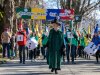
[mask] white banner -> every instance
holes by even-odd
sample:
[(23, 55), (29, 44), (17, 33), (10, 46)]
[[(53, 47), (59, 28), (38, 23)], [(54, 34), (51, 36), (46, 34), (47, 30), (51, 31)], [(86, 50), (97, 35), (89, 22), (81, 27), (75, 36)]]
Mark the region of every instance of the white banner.
[(30, 39), (29, 39), (26, 44), (26, 45), (28, 48), (28, 50), (32, 50), (36, 48), (38, 45), (38, 41), (35, 40), (35, 37), (34, 37)]
[(97, 51), (99, 47), (97, 46), (92, 42), (90, 42), (88, 46), (84, 48), (84, 52), (85, 52), (89, 55), (94, 55)]

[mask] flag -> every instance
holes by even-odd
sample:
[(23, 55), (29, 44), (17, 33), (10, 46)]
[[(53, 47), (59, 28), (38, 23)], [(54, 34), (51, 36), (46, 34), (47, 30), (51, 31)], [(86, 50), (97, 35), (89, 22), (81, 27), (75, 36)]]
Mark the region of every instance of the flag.
[(61, 30), (64, 34), (64, 23), (61, 23)]
[(32, 25), (32, 32), (35, 32), (34, 27), (34, 25)]
[(69, 21), (70, 26), (68, 27), (71, 28), (73, 31), (73, 21), (71, 21), (73, 20)]
[(89, 24), (88, 29), (88, 34), (92, 33), (91, 32), (91, 26)]
[(45, 32), (49, 32), (48, 26), (47, 25), (45, 30), (47, 31)]
[(27, 36), (30, 32), (29, 28), (27, 26), (26, 31)]
[(98, 24), (97, 24), (95, 29), (94, 32), (95, 33), (99, 32), (98, 31)]
[(37, 29), (39, 28), (38, 24), (36, 24), (35, 29), (36, 32), (40, 31)]
[(86, 31), (83, 27), (83, 30), (84, 36), (88, 33)]

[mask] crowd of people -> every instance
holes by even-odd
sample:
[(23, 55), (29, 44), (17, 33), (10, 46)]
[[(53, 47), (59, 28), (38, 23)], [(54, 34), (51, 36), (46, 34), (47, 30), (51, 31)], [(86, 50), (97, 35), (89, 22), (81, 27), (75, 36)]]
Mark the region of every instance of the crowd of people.
[[(84, 48), (90, 43), (88, 42), (95, 42), (93, 43), (97, 46), (100, 46), (100, 31), (97, 32), (95, 31), (93, 36), (89, 35), (91, 34), (85, 34), (84, 36), (84, 33), (78, 34), (76, 33), (78, 32), (71, 28), (67, 29), (65, 27), (64, 34), (60, 29), (61, 25), (55, 18), (55, 20), (51, 22), (52, 26), (52, 27), (49, 31), (49, 35), (46, 34), (46, 31), (43, 31), (41, 35), (40, 33), (41, 36), (37, 35), (37, 33), (35, 31), (30, 33), (31, 34), (27, 35), (25, 29), (21, 26), (18, 27), (18, 29), (17, 33), (11, 33), (9, 29), (7, 28), (6, 27), (4, 31), (1, 35), (1, 39), (3, 48), (2, 53), (3, 58), (7, 57), (8, 58), (13, 58), (17, 57), (18, 52), (19, 52), (19, 56), (20, 62), (21, 63), (25, 64), (26, 55), (32, 62), (34, 57), (34, 62), (37, 58), (38, 57), (42, 56), (40, 55), (42, 54), (43, 59), (47, 59), (47, 65), (48, 63), (50, 70), (51, 68), (51, 72), (55, 71), (55, 74), (57, 74), (59, 69), (60, 71), (61, 69), (61, 61), (63, 57), (63, 61), (67, 63), (68, 64), (73, 63), (71, 64), (76, 64), (75, 61), (76, 58), (78, 57), (87, 58), (85, 59), (90, 59), (90, 56), (84, 52)], [(38, 45), (35, 49), (31, 50), (28, 50), (27, 46), (26, 48), (26, 45), (28, 38), (32, 38), (30, 37), (35, 37), (35, 40), (38, 41)], [(100, 52), (100, 47), (96, 53), (96, 59), (97, 63), (99, 62)], [(64, 60), (67, 59), (67, 62)], [(26, 51), (27, 53), (27, 54), (25, 53)]]

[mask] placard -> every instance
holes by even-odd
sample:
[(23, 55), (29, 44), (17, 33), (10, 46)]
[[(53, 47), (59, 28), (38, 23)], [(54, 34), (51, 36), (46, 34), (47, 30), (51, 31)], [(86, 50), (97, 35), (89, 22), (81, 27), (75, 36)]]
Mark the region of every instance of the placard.
[(67, 37), (70, 38), (74, 38), (71, 32), (67, 32)]
[(25, 36), (21, 35), (17, 35), (17, 41), (23, 41), (23, 37)]
[(92, 42), (90, 42), (87, 47), (84, 48), (84, 52), (85, 52), (89, 55), (94, 55), (97, 51), (99, 47), (97, 46)]
[(32, 50), (36, 48), (38, 45), (38, 41), (35, 41), (37, 40), (33, 37), (31, 38), (27, 41), (26, 45), (28, 48), (28, 50)]

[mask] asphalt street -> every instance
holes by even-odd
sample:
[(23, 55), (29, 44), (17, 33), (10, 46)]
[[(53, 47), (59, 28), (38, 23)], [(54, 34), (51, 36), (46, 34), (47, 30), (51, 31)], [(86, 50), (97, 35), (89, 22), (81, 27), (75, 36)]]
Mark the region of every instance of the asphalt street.
[[(50, 68), (49, 70), (47, 63), (46, 65), (46, 60), (40, 60), (34, 61), (34, 59), (32, 63), (29, 59), (28, 61), (27, 59), (26, 64), (19, 64), (19, 60), (17, 59), (13, 60), (8, 61), (6, 64), (0, 64), (0, 75), (55, 75), (55, 73), (51, 73)], [(100, 63), (98, 64), (96, 63), (95, 58), (91, 58), (91, 60), (87, 60), (83, 58), (77, 58), (76, 60), (76, 64), (68, 64), (65, 62), (66, 63), (62, 63), (61, 68), (61, 70), (57, 72), (60, 73), (57, 75), (100, 75)]]

